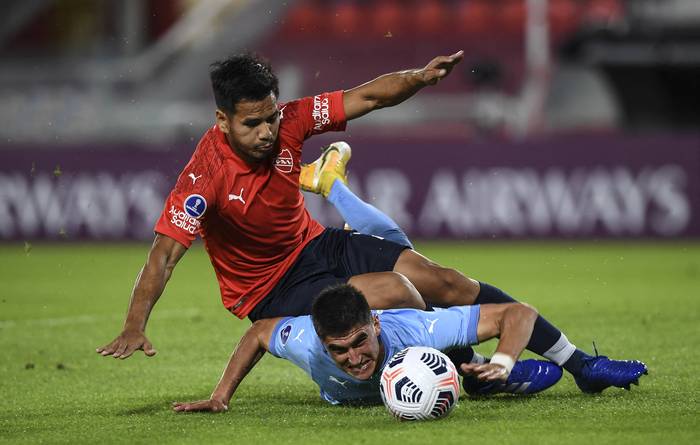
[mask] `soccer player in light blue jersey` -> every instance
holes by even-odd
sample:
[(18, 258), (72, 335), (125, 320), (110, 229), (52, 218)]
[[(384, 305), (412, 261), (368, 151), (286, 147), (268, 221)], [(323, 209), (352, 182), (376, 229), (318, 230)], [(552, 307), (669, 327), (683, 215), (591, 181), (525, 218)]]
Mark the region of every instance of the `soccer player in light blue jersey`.
[[(433, 312), (410, 309), (371, 311), (362, 293), (347, 283), (325, 289), (314, 302), (311, 316), (288, 317), (257, 320), (242, 338), (210, 399), (188, 403), (174, 403), (174, 410), (179, 412), (200, 411), (220, 412), (226, 410), (232, 396), (247, 373), (267, 351), (275, 356), (289, 360), (304, 370), (320, 388), (321, 398), (332, 404), (364, 404), (381, 403), (379, 380), (383, 367), (394, 354), (409, 346), (427, 346), (445, 351), (498, 337), (498, 345), (490, 363), (461, 365), (461, 371), (473, 374), (483, 381), (507, 381), (518, 358), (528, 343), (537, 315), (536, 310), (525, 304), (517, 303), (451, 307)], [(539, 362), (542, 370), (531, 384), (528, 392), (537, 392), (554, 384), (561, 378), (562, 369), (550, 362)]]

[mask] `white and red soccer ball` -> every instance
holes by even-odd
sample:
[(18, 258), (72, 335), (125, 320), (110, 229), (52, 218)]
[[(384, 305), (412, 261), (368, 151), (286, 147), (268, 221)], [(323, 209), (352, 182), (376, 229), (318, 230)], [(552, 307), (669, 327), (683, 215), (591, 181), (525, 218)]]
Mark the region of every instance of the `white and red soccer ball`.
[(448, 415), (456, 404), (460, 393), (460, 388), (457, 370), (447, 356), (438, 350), (427, 347), (409, 347), (395, 354), (384, 368), (381, 376), (380, 391), (384, 404), (392, 415), (403, 420), (416, 420), (437, 419)]

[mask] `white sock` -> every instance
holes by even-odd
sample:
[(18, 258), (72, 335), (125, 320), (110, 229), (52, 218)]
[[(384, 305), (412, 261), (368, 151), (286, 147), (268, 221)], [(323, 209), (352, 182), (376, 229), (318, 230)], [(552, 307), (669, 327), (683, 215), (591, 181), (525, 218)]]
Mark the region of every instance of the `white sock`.
[(561, 366), (569, 359), (576, 350), (576, 348), (573, 344), (569, 342), (568, 338), (562, 333), (560, 337), (556, 343), (548, 350), (542, 355), (546, 358)]

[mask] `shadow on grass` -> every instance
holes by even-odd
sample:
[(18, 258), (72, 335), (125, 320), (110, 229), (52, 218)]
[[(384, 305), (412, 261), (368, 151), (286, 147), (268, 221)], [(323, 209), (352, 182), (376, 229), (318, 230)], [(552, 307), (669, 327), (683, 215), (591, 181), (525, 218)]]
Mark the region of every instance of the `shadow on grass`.
[(137, 405), (116, 412), (116, 416), (151, 415), (161, 413), (174, 412), (171, 405), (175, 402), (185, 402), (208, 399), (208, 394), (180, 394), (176, 396), (161, 396), (149, 403)]
[(158, 401), (153, 403), (134, 407), (123, 410), (118, 412), (116, 416), (148, 415), (171, 410), (171, 402), (162, 401)]
[[(328, 404), (315, 394), (294, 394), (286, 393), (274, 395), (267, 394), (253, 395), (233, 399), (229, 406), (229, 413), (236, 415), (242, 414), (249, 415), (269, 415), (273, 413), (279, 415), (286, 415), (292, 413), (304, 415), (312, 415), (326, 412), (330, 415), (335, 415), (346, 410), (356, 413), (366, 412), (382, 405), (370, 404), (332, 406)], [(474, 408), (491, 409), (500, 407), (515, 406), (541, 402), (550, 403), (571, 403), (573, 399), (580, 398), (582, 402), (594, 400), (596, 396), (566, 393), (543, 393), (534, 395), (513, 395), (505, 394), (493, 396), (477, 397), (460, 397), (460, 403)], [(156, 401), (127, 408), (117, 412), (116, 416), (150, 415), (168, 413), (173, 413), (171, 404), (175, 401), (190, 401), (206, 399), (207, 395), (201, 394), (180, 395), (173, 397), (161, 397)]]

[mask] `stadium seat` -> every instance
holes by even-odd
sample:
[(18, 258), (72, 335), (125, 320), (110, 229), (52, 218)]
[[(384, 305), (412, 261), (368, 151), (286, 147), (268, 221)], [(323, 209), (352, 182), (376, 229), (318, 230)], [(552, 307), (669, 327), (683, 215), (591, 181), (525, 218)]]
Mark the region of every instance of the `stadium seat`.
[(365, 22), (366, 18), (363, 14), (362, 8), (353, 2), (344, 2), (337, 5), (335, 9), (331, 11), (331, 15), (329, 19), (331, 29), (330, 31), (332, 35), (342, 38), (355, 37), (360, 33), (361, 24)]
[(443, 2), (436, 0), (422, 1), (414, 8), (413, 13), (414, 28), (418, 34), (428, 37), (440, 35), (449, 31), (446, 21), (447, 12)]
[(560, 40), (564, 36), (576, 30), (579, 24), (581, 11), (580, 4), (574, 0), (550, 0), (548, 10), (548, 20), (550, 27), (550, 33), (554, 41)]
[(372, 20), (371, 24), (372, 34), (375, 36), (379, 35), (383, 36), (389, 33), (393, 36), (402, 36), (407, 29), (407, 24), (406, 15), (400, 5), (396, 1), (390, 0), (391, 1), (382, 2), (370, 10)]
[(485, 0), (476, 0), (474, 1), (462, 2), (457, 8), (455, 15), (457, 18), (457, 23), (454, 30), (459, 34), (472, 37), (476, 35), (484, 34), (493, 29), (494, 21), (497, 12), (490, 2)]

